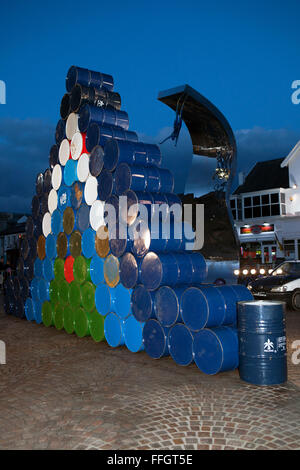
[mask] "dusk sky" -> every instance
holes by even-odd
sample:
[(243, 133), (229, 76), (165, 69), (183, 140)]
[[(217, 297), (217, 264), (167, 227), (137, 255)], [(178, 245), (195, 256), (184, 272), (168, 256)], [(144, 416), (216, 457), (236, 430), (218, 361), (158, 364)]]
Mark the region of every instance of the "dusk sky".
[[(292, 103), (292, 82), (300, 79), (299, 57), (300, 31), (299, 24), (300, 4), (297, 0), (231, 1), (213, 0), (209, 2), (166, 0), (160, 2), (128, 1), (101, 2), (97, 1), (52, 1), (48, 3), (16, 0), (12, 3), (6, 2), (1, 7), (1, 30), (0, 79), (6, 82), (6, 104), (0, 104), (0, 210), (28, 211), (33, 193), (36, 173), (45, 170), (48, 164), (48, 151), (54, 140), (54, 130), (59, 117), (60, 100), (65, 91), (65, 78), (68, 68), (73, 64), (112, 74), (115, 80), (115, 88), (122, 96), (122, 108), (129, 113), (130, 129), (138, 132), (143, 139), (158, 142), (170, 133), (175, 113), (156, 99), (159, 91), (187, 83), (215, 104), (226, 117), (233, 129), (238, 143), (238, 169), (247, 172), (256, 161), (285, 156), (300, 138), (300, 106)], [(191, 162), (191, 144), (187, 132), (183, 129), (177, 150), (169, 143), (162, 147), (165, 167), (179, 160), (185, 169)], [(200, 192), (208, 175), (202, 167), (210, 168), (213, 163), (198, 157), (187, 179), (186, 189)], [(185, 182), (179, 167), (175, 165), (176, 189), (180, 192)]]

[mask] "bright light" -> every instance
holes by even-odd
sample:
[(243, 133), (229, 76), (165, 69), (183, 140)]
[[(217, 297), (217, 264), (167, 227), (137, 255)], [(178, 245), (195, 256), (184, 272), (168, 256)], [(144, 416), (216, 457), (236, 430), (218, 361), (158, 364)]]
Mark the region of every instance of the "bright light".
[(251, 269), (251, 271), (250, 271), (252, 275), (256, 274), (256, 269)]
[(239, 276), (240, 272), (237, 268), (235, 271), (234, 269), (234, 275)]
[(270, 275), (272, 273), (273, 269), (269, 269), (268, 272)]
[(261, 275), (265, 274), (265, 269), (261, 268), (259, 272), (261, 273), (259, 274), (263, 274)]
[(296, 189), (297, 187), (297, 185), (295, 184), (293, 184), (293, 189)]
[(246, 269), (245, 269), (242, 271), (243, 275), (247, 275), (248, 274), (248, 270)]
[(262, 224), (265, 226), (269, 226), (271, 224), (267, 223)]
[(280, 274), (279, 275), (283, 273), (282, 269), (280, 267), (278, 270), (277, 268), (276, 274)]

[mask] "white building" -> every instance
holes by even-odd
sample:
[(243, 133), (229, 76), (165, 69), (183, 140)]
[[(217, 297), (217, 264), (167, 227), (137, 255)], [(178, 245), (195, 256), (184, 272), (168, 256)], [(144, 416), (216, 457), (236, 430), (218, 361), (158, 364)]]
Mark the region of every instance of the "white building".
[(240, 177), (239, 186), (231, 197), (231, 207), (241, 245), (241, 259), (249, 264), (276, 264), (283, 259), (300, 259), (300, 140), (286, 158), (271, 160), (257, 163), (243, 182)]

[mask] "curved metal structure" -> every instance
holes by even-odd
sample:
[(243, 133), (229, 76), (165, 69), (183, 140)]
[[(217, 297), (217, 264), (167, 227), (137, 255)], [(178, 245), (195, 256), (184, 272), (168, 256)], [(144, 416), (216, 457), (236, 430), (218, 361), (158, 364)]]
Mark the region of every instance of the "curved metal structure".
[[(219, 277), (232, 282), (236, 282), (232, 271), (239, 266), (239, 243), (229, 203), (229, 199), (232, 184), (236, 169), (236, 159), (237, 151), (235, 138), (231, 127), (224, 115), (207, 99), (187, 84), (158, 93), (158, 99), (164, 103), (176, 112), (177, 138), (181, 125), (178, 121), (178, 116), (186, 125), (192, 141), (194, 154), (209, 157), (216, 159), (216, 169), (211, 182), (212, 190), (206, 194), (197, 198), (192, 194), (181, 195), (182, 203), (204, 204), (205, 221), (204, 236), (204, 245), (201, 252), (209, 262), (209, 279), (212, 281)], [(174, 134), (171, 139), (175, 140)]]

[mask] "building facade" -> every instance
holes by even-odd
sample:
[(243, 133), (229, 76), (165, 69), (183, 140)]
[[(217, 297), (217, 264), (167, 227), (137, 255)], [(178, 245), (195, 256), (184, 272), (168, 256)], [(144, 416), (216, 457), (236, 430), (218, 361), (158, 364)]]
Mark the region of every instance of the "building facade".
[(231, 208), (241, 246), (241, 264), (256, 265), (266, 265), (274, 266), (284, 259), (293, 260), (300, 260), (300, 140), (287, 157), (257, 163), (243, 182), (240, 178), (240, 184), (231, 197)]

